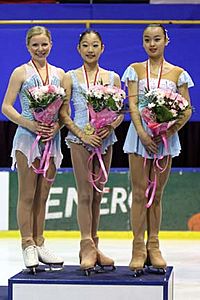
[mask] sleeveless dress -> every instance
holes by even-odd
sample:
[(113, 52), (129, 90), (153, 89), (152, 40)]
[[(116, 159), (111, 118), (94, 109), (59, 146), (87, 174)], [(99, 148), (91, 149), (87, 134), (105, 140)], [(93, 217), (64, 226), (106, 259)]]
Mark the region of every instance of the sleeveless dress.
[[(37, 135), (36, 134), (21, 126), (18, 126), (13, 141), (13, 146), (11, 154), (12, 160), (12, 171), (15, 167), (16, 163), (16, 150), (20, 151), (27, 157), (28, 163), (29, 168), (36, 158), (41, 158), (42, 153), (44, 149), (44, 143), (38, 143), (30, 158), (30, 150), (34, 141), (35, 141)], [(29, 101), (26, 95), (26, 90), (36, 86), (42, 86), (43, 84), (39, 75), (31, 63), (24, 64), (26, 72), (26, 79), (22, 85), (19, 93), (19, 97), (22, 110), (21, 115), (26, 118), (30, 120), (34, 120), (34, 118), (30, 108), (29, 107)], [(60, 132), (58, 132), (53, 139), (53, 145), (52, 150), (51, 157), (54, 157), (54, 161), (56, 168), (59, 168), (63, 157), (61, 151), (61, 143)], [(60, 79), (58, 75), (57, 68), (54, 66), (48, 64), (49, 68), (49, 83), (56, 86), (60, 86)]]
[[(184, 84), (188, 84), (188, 88), (194, 86), (194, 84), (190, 76), (186, 71), (179, 67), (174, 66), (174, 68), (162, 76), (159, 87), (162, 89), (169, 89), (173, 91), (173, 92), (177, 92), (177, 88)], [(138, 108), (140, 112), (146, 105), (143, 100), (144, 92), (146, 87), (146, 76), (144, 76), (144, 70), (142, 70), (143, 66), (139, 63), (134, 63), (127, 68), (124, 73), (122, 77), (122, 81), (126, 82), (129, 80), (138, 82)], [(142, 156), (150, 159), (154, 159), (154, 154), (147, 154), (146, 150), (140, 140), (134, 125), (133, 122), (131, 122), (128, 130), (123, 148), (125, 153), (135, 153)], [(168, 138), (168, 150), (164, 148), (164, 143), (160, 143), (158, 151), (158, 157), (170, 155), (173, 157), (180, 155), (181, 148), (178, 133), (176, 133)], [(157, 79), (153, 78), (150, 78), (150, 85), (151, 89), (157, 88)], [(143, 119), (141, 119), (144, 129), (150, 134), (152, 133)]]
[[(82, 84), (79, 83), (75, 70), (70, 70), (70, 75), (72, 79), (72, 95), (71, 99), (74, 110), (74, 123), (82, 130), (89, 121), (89, 114), (87, 105), (86, 100), (84, 96), (84, 94), (86, 91), (86, 86), (84, 83)], [(101, 148), (101, 153), (104, 154), (110, 145), (114, 144), (117, 140), (116, 136), (114, 132), (112, 132), (105, 140), (104, 138)], [(76, 136), (71, 132), (69, 131), (67, 136), (65, 140), (69, 148), (70, 148), (70, 142), (81, 144), (82, 144), (82, 141)], [(112, 71), (110, 71), (110, 85), (113, 86), (114, 84), (114, 77), (115, 73)], [(89, 146), (89, 148), (87, 145), (87, 150), (91, 151), (93, 148)]]

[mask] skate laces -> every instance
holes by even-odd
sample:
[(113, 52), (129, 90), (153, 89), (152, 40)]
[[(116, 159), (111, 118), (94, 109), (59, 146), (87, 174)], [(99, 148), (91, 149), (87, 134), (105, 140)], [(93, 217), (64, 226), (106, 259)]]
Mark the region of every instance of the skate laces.
[(62, 259), (58, 256), (55, 254), (50, 250), (44, 246), (40, 246), (39, 248), (38, 246), (39, 254), (42, 256), (48, 257), (48, 259), (56, 260), (57, 262), (57, 260), (62, 261)]
[(29, 258), (30, 259), (37, 259), (37, 255), (36, 248), (33, 246), (28, 246), (28, 247), (24, 249), (24, 252), (25, 256)]

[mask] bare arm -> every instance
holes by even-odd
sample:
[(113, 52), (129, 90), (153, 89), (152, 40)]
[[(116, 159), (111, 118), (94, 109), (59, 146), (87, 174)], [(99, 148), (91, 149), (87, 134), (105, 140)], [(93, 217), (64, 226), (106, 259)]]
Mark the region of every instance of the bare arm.
[[(122, 122), (124, 118), (124, 116), (123, 114), (119, 114), (119, 115), (111, 124), (104, 127), (100, 129), (99, 128), (98, 135), (103, 139), (107, 138), (110, 134), (111, 134), (113, 130), (119, 126)], [(121, 88), (121, 83), (120, 78), (118, 74), (115, 74), (114, 81), (114, 86), (115, 86), (119, 88)]]
[(180, 130), (186, 123), (190, 118), (192, 113), (190, 98), (187, 84), (185, 84), (178, 88), (179, 93), (186, 99), (188, 100), (190, 108), (189, 108), (183, 112), (183, 113), (178, 119), (167, 131), (167, 137), (173, 136), (172, 135)]
[[(120, 114), (116, 120), (112, 122), (111, 127), (112, 125), (113, 129), (117, 128), (122, 122), (124, 118), (124, 115), (122, 114)], [(115, 74), (114, 83), (115, 86), (119, 88), (121, 88), (121, 83), (119, 75)]]
[[(51, 125), (52, 126), (43, 127), (43, 131), (45, 135), (43, 137), (42, 141), (45, 142), (52, 139), (59, 131), (63, 126), (64, 126), (60, 120), (59, 118), (58, 120)], [(61, 87), (62, 85), (63, 79), (65, 74), (64, 70), (60, 68), (57, 68), (58, 75), (61, 83)]]
[(28, 120), (18, 113), (16, 109), (13, 106), (16, 100), (18, 94), (20, 90), (21, 86), (25, 79), (25, 72), (23, 66), (16, 68), (11, 75), (7, 89), (3, 102), (2, 107), (2, 113), (10, 120), (14, 123), (29, 129), (34, 132), (32, 124), (32, 122)]
[(158, 149), (158, 148), (156, 144), (153, 140), (151, 136), (145, 131), (141, 121), (141, 118), (140, 113), (138, 109), (138, 99), (137, 92), (138, 94), (137, 82), (135, 81), (128, 81), (128, 89), (129, 105), (131, 118), (134, 125), (141, 141), (144, 146), (148, 152), (157, 153)]
[(66, 73), (63, 79), (63, 83), (62, 84), (64, 88), (66, 91), (66, 100), (61, 107), (60, 112), (60, 119), (62, 123), (63, 124), (75, 135), (79, 138), (86, 144), (88, 144), (94, 147), (97, 147), (101, 145), (101, 138), (94, 134), (95, 135), (86, 135), (83, 130), (78, 127), (72, 120), (70, 116), (70, 103), (72, 87), (72, 82), (71, 77), (69, 73)]

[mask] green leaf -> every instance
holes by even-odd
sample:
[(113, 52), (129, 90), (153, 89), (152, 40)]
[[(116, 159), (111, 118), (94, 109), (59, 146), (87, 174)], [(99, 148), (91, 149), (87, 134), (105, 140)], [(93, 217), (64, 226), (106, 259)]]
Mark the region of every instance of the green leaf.
[(168, 122), (174, 119), (173, 115), (169, 110), (169, 109), (164, 106), (160, 106), (156, 107), (152, 110), (155, 112), (157, 121), (159, 123)]

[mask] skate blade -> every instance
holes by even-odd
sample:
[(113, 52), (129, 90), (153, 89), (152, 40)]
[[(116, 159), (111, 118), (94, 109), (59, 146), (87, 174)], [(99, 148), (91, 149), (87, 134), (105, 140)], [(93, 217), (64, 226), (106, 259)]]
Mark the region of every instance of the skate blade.
[(117, 268), (113, 265), (104, 265), (98, 264), (95, 269), (97, 273), (102, 273), (106, 272), (115, 271), (116, 269)]
[(142, 269), (139, 269), (135, 270), (131, 270), (133, 273), (133, 277), (136, 277), (134, 278), (139, 277), (143, 275), (144, 275), (144, 270)]
[(37, 271), (38, 264), (37, 266), (31, 267), (27, 267), (27, 268), (22, 270), (22, 273), (36, 275)]
[(81, 269), (84, 273), (85, 276), (90, 276), (92, 272), (93, 273), (96, 273), (96, 268), (94, 267), (86, 269)]
[(166, 268), (163, 268), (151, 266), (147, 266), (146, 268), (147, 272), (160, 275), (164, 275), (166, 272)]
[(62, 271), (64, 268), (63, 264), (48, 264), (48, 267), (45, 267), (45, 271), (47, 272), (51, 272)]

